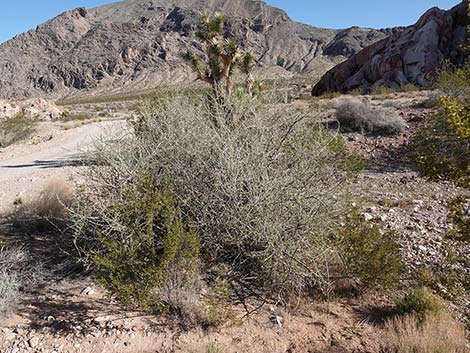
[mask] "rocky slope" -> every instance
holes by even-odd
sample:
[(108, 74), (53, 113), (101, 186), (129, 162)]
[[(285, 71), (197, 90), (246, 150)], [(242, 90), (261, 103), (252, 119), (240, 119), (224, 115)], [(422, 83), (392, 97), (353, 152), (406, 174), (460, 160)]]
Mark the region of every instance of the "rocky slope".
[(241, 44), (255, 53), (258, 60), (258, 66), (265, 75), (278, 77), (284, 75), (307, 74), (311, 77), (319, 77), (327, 70), (363, 48), (387, 36), (390, 31), (353, 28), (342, 30), (320, 29), (292, 21), (284, 11), (270, 6), (259, 0), (127, 0), (89, 10), (82, 8), (66, 12), (36, 28), (0, 45), (0, 98), (28, 98), (35, 96), (63, 97), (80, 91), (109, 92), (147, 88), (162, 83), (173, 83), (192, 77), (187, 67), (180, 61), (179, 54), (189, 47), (197, 50), (201, 49), (194, 36), (197, 23), (198, 14), (204, 11), (222, 10), (228, 17), (229, 32), (237, 37)]
[(313, 89), (313, 95), (319, 95), (326, 92), (346, 92), (357, 88), (367, 91), (377, 86), (383, 85), (395, 88), (411, 83), (421, 86), (426, 86), (430, 78), (445, 59), (449, 59), (455, 62), (461, 62), (465, 54), (460, 50), (466, 36), (466, 26), (469, 22), (466, 13), (467, 3), (463, 2), (450, 10), (446, 11), (436, 8), (432, 8), (422, 16), (416, 24), (387, 38), (375, 43), (354, 55), (325, 74), (320, 81)]

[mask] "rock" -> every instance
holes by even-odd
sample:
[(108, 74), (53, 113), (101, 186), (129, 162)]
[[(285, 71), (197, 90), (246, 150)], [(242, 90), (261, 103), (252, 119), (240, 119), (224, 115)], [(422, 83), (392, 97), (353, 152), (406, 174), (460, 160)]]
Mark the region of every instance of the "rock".
[(308, 73), (319, 77), (334, 65), (367, 46), (386, 37), (395, 31), (367, 29), (355, 27), (343, 30), (317, 28), (292, 21), (285, 11), (270, 6), (263, 1), (241, 0), (153, 0), (149, 10), (149, 0), (126, 0), (88, 10), (81, 8), (65, 12), (32, 30), (22, 34), (0, 45), (0, 96), (7, 98), (44, 97), (61, 97), (84, 89), (98, 93), (118, 88), (122, 90), (152, 88), (161, 83), (188, 82), (189, 67), (181, 60), (180, 53), (192, 49), (202, 54), (201, 46), (196, 41), (197, 20), (201, 12), (222, 11), (227, 17), (227, 26), (243, 47), (252, 51), (257, 59), (257, 70), (262, 77), (289, 77), (296, 74)]
[(23, 114), (29, 118), (41, 120), (52, 120), (59, 119), (63, 112), (54, 102), (38, 98), (36, 99), (31, 99), (23, 101), (0, 100), (0, 121), (5, 119), (14, 117), (19, 114)]
[(38, 346), (39, 342), (39, 338), (36, 336), (31, 337), (28, 341), (28, 343), (29, 347), (34, 348)]
[(93, 295), (95, 292), (91, 287), (87, 287), (83, 289), (81, 293), (82, 295), (89, 296)]
[(6, 333), (3, 335), (3, 339), (6, 341), (11, 341), (16, 339), (16, 334), (12, 332), (8, 333)]
[(460, 48), (466, 37), (466, 27), (469, 23), (466, 14), (466, 3), (462, 2), (449, 11), (433, 8), (426, 12), (415, 25), (408, 27), (404, 30), (371, 45), (335, 67), (324, 75), (312, 91), (312, 95), (320, 95), (327, 92), (347, 92), (357, 88), (368, 91), (378, 86), (385, 86), (396, 88), (408, 84), (413, 84), (426, 87), (432, 75), (446, 58), (455, 62), (462, 62), (464, 57)]

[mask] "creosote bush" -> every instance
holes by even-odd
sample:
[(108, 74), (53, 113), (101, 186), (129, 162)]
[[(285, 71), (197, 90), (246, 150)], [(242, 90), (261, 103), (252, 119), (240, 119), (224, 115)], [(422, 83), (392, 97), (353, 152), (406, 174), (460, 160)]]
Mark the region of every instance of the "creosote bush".
[(372, 225), (364, 221), (359, 215), (357, 210), (353, 210), (346, 225), (340, 232), (339, 242), (341, 250), (340, 252), (345, 268), (351, 273), (351, 277), (358, 280), (359, 287), (363, 289), (380, 288), (385, 289), (394, 286), (398, 281), (403, 268), (401, 253), (399, 244), (395, 239), (394, 234), (390, 232), (382, 234), (378, 225)]
[(124, 303), (138, 305), (141, 309), (151, 311), (178, 310), (182, 307), (176, 303), (187, 284), (191, 283), (192, 277), (197, 271), (199, 252), (199, 236), (196, 225), (190, 220), (182, 218), (180, 210), (176, 207), (170, 185), (158, 187), (152, 175), (143, 174), (117, 187), (106, 202), (108, 208), (94, 211), (93, 223), (88, 220), (89, 231), (96, 233), (95, 245), (91, 251), (91, 260), (96, 267), (99, 282), (111, 291)]
[(395, 113), (391, 111), (377, 108), (372, 108), (362, 101), (353, 99), (352, 99), (338, 101), (334, 106), (336, 110), (336, 116), (341, 128), (362, 133), (385, 134), (385, 135), (402, 133), (406, 126), (405, 121)]
[[(122, 188), (141, 175), (151, 176), (157, 190), (164, 188), (166, 179), (174, 192), (174, 204), (181, 212), (182, 221), (192, 219), (199, 227), (202, 262), (207, 266), (222, 264), (229, 268), (225, 276), (231, 284), (246, 285), (281, 299), (292, 293), (300, 294), (312, 288), (326, 292), (333, 282), (329, 277), (330, 268), (340, 262), (337, 245), (331, 242), (330, 236), (338, 226), (337, 218), (345, 211), (344, 185), (351, 162), (347, 157), (341, 139), (329, 132), (304, 111), (299, 111), (291, 108), (273, 109), (261, 105), (259, 100), (248, 95), (233, 95), (222, 109), (206, 100), (175, 94), (168, 97), (158, 97), (143, 104), (134, 135), (129, 134), (117, 143), (98, 147), (93, 156), (99, 166), (89, 168), (86, 176), (87, 184), (81, 195), (82, 200), (74, 220), (77, 244), (96, 242), (102, 246), (115, 237), (134, 236), (136, 224), (128, 222), (121, 205), (126, 204)], [(152, 215), (150, 211), (139, 206), (131, 215)], [(138, 192), (136, 199), (142, 202), (149, 193)], [(152, 254), (153, 249), (145, 247), (134, 249)], [(127, 262), (130, 267), (137, 258), (132, 255)], [(94, 239), (98, 225), (100, 239)], [(144, 269), (134, 269), (135, 276)], [(142, 283), (149, 284), (146, 278)]]
[(470, 198), (464, 196), (460, 196), (453, 199), (448, 203), (449, 213), (449, 217), (452, 223), (453, 228), (448, 234), (449, 237), (456, 240), (466, 241), (470, 241)]
[(459, 66), (446, 65), (441, 71), (435, 84), (443, 93), (439, 100), (440, 111), (432, 125), (425, 127), (418, 136), (416, 146), (416, 157), (419, 170), (425, 175), (433, 179), (446, 179), (466, 188), (470, 188), (470, 80), (470, 60), (463, 65)]
[(410, 290), (397, 304), (397, 310), (401, 315), (412, 314), (421, 322), (425, 320), (428, 315), (437, 315), (442, 309), (442, 300), (438, 296), (433, 294), (428, 288), (424, 287), (420, 287), (415, 289)]

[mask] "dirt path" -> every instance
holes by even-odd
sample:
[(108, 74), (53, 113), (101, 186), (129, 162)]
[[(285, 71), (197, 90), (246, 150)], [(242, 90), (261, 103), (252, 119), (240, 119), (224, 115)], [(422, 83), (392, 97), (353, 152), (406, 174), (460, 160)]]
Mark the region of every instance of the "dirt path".
[(0, 212), (8, 210), (16, 199), (28, 200), (38, 193), (46, 183), (56, 179), (67, 180), (73, 168), (79, 164), (80, 155), (97, 139), (102, 137), (106, 139), (113, 137), (125, 123), (121, 121), (106, 121), (108, 122), (91, 123), (74, 129), (53, 131), (51, 139), (37, 144), (22, 144), (10, 146), (0, 151)]

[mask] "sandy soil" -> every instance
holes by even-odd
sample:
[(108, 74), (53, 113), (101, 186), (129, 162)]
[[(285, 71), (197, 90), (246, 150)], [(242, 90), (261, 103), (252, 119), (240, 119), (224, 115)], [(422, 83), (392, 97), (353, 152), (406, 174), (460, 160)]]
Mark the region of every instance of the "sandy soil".
[(69, 178), (74, 168), (80, 165), (81, 156), (94, 141), (101, 138), (110, 139), (126, 123), (122, 121), (108, 121), (87, 124), (73, 129), (65, 130), (51, 123), (45, 123), (39, 127), (38, 131), (30, 140), (20, 144), (16, 144), (0, 150), (0, 212), (8, 210), (19, 197), (23, 201), (28, 201), (40, 192), (46, 183), (56, 179), (65, 180)]

